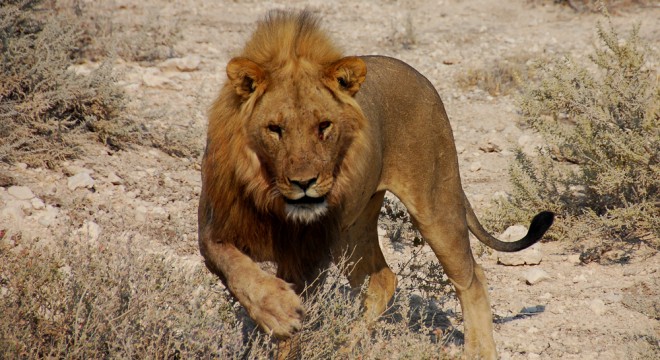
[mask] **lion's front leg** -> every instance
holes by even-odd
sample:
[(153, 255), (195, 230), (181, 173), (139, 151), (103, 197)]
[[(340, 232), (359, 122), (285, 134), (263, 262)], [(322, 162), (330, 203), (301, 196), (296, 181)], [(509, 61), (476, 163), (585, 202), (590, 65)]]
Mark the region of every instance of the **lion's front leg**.
[(251, 318), (266, 332), (278, 338), (289, 338), (297, 331), (301, 329), (304, 311), (300, 297), (294, 292), (292, 285), (262, 270), (254, 261), (231, 244), (224, 244), (213, 242), (206, 242), (202, 253), (210, 270), (222, 277), (226, 286), (248, 312)]

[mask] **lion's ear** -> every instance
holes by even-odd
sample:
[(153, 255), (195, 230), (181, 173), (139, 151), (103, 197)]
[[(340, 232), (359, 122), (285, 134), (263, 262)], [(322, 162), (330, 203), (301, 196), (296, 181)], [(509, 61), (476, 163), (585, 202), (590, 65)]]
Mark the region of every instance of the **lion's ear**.
[(325, 70), (324, 79), (327, 85), (331, 88), (347, 92), (351, 96), (356, 94), (366, 77), (366, 65), (362, 59), (354, 56), (350, 56), (341, 59), (333, 63)]
[(244, 100), (248, 98), (258, 89), (263, 89), (266, 84), (266, 72), (256, 63), (246, 58), (241, 58), (240, 57), (231, 59), (227, 65), (226, 71), (229, 80), (234, 87), (237, 94), (243, 98)]

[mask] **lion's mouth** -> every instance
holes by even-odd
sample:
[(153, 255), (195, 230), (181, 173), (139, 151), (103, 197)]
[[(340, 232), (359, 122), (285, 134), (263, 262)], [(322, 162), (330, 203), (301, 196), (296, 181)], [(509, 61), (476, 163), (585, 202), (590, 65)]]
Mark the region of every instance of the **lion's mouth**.
[(290, 205), (308, 205), (321, 204), (325, 202), (325, 197), (311, 197), (306, 195), (298, 199), (292, 200), (294, 199), (285, 198), (285, 202)]
[(311, 197), (306, 195), (298, 199), (292, 200), (294, 199), (285, 198), (285, 210), (287, 218), (294, 221), (302, 223), (311, 223), (317, 221), (327, 213), (328, 209), (328, 205), (325, 197)]

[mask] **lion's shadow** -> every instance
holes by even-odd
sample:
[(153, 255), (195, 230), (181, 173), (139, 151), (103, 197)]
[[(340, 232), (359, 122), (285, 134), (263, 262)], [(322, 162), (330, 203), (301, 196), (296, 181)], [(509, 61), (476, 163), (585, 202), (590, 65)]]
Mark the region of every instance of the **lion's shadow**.
[[(410, 331), (428, 336), (432, 343), (441, 343), (445, 346), (455, 345), (458, 346), (464, 344), (464, 334), (452, 324), (452, 318), (454, 323), (458, 322), (459, 314), (450, 309), (442, 309), (445, 302), (443, 298), (439, 299), (433, 298), (425, 298), (416, 294), (407, 294), (397, 291), (387, 310), (381, 317), (379, 321), (390, 323), (400, 323), (405, 321)], [(401, 296), (408, 297), (402, 300)]]

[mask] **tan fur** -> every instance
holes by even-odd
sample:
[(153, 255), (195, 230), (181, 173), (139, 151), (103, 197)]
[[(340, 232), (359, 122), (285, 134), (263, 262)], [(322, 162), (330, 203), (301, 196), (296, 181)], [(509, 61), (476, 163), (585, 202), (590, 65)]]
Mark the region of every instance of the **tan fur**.
[[(227, 81), (210, 110), (207, 146), (202, 166), (202, 189), (199, 208), (199, 236), (200, 250), (210, 270), (216, 273), (259, 325), (274, 336), (287, 338), (300, 328), (304, 314), (299, 295), (336, 256), (349, 253), (355, 265), (347, 275), (352, 286), (359, 288), (367, 278), (369, 282), (364, 301), (366, 319), (374, 319), (384, 311), (396, 288), (396, 278), (387, 265), (378, 244), (376, 225), (385, 190), (389, 190), (401, 199), (455, 286), (464, 312), (467, 355), (495, 359), (496, 353), (492, 335), (492, 321), (483, 272), (472, 256), (468, 239), (468, 227), (490, 246), (511, 252), (535, 242), (549, 226), (546, 216), (532, 233), (512, 247), (493, 238), (482, 229), (462, 190), (452, 133), (441, 100), (429, 82), (411, 67), (397, 60), (384, 57), (343, 57), (317, 25), (317, 20), (308, 13), (272, 12), (258, 27), (241, 54), (227, 64)], [(278, 267), (276, 277), (262, 271), (255, 261), (274, 261)]]

